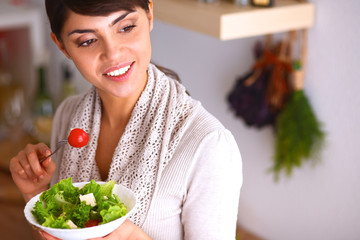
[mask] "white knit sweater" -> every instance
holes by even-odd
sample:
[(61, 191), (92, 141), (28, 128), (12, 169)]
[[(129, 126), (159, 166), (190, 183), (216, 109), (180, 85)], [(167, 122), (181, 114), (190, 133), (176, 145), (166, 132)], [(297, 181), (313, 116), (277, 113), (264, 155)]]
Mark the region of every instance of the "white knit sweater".
[(142, 229), (155, 239), (170, 240), (222, 240), (235, 239), (236, 221), (238, 213), (238, 203), (242, 178), (241, 157), (235, 141), (230, 132), (221, 127), (205, 110), (198, 114), (197, 118), (189, 128), (184, 139), (178, 147), (173, 159), (169, 163), (164, 173), (159, 187), (155, 195), (147, 218)]
[[(240, 152), (233, 136), (222, 124), (202, 107), (194, 114), (193, 114), (176, 149), (172, 158), (166, 166), (161, 175), (160, 183), (156, 187), (152, 197), (150, 206), (144, 222), (141, 227), (149, 236), (156, 240), (212, 240), (220, 240), (235, 239), (236, 222), (238, 211), (238, 204), (242, 182), (242, 168)], [(54, 121), (52, 141), (53, 148), (57, 141), (64, 138), (68, 131), (71, 115), (82, 96), (68, 98), (58, 109)], [(57, 169), (58, 171), (65, 152), (60, 150), (56, 157)], [(56, 181), (59, 171), (56, 172), (52, 185)]]

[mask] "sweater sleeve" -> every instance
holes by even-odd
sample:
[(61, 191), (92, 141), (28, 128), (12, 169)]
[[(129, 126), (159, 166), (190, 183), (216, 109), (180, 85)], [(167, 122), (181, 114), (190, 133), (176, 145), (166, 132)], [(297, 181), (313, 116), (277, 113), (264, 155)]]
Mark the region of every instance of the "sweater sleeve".
[(242, 181), (242, 169), (241, 156), (237, 144), (229, 130), (222, 130), (213, 132), (207, 135), (200, 144), (196, 152), (193, 166), (190, 172), (187, 188), (187, 194), (184, 202), (182, 216), (182, 223), (184, 228), (185, 240), (222, 240), (235, 239), (236, 226), (238, 211), (238, 206)]

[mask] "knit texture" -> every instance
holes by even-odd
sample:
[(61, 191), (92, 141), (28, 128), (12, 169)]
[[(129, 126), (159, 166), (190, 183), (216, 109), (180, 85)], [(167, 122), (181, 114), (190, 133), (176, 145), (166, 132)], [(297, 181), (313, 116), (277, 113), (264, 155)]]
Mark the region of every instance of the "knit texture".
[[(181, 137), (188, 118), (197, 108), (198, 103), (188, 98), (183, 86), (174, 81), (169, 81), (165, 75), (150, 64), (148, 71), (148, 83), (134, 109), (131, 117), (114, 153), (107, 180), (113, 180), (133, 190), (138, 200), (137, 208), (130, 218), (135, 224), (141, 226), (146, 216), (157, 181), (160, 179), (162, 171), (172, 157)], [(69, 130), (76, 128), (83, 128), (89, 135), (89, 142), (87, 146), (79, 149), (68, 146), (64, 149), (64, 157), (62, 161), (58, 180), (72, 177), (74, 182), (88, 181), (92, 179), (101, 180), (100, 174), (95, 159), (98, 138), (100, 130), (101, 112), (101, 101), (95, 87), (92, 87), (82, 98), (71, 117), (72, 121)]]

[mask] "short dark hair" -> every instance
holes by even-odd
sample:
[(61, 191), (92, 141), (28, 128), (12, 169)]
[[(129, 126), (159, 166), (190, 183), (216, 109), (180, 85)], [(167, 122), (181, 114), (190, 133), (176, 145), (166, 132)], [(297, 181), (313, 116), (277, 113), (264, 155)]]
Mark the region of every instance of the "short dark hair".
[(58, 40), (61, 40), (61, 33), (63, 25), (67, 17), (68, 11), (70, 10), (78, 14), (92, 16), (104, 16), (108, 15), (113, 12), (122, 10), (126, 10), (130, 11), (137, 7), (142, 7), (147, 13), (149, 10), (149, 0), (45, 0), (45, 5), (48, 18), (50, 23), (51, 31), (54, 33)]

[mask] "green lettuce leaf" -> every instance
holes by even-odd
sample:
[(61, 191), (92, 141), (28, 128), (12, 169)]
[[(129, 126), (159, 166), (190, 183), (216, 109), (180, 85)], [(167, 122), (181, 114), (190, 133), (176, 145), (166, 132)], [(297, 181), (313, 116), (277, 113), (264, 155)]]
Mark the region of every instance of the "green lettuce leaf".
[(98, 193), (96, 193), (95, 198), (97, 194), (99, 198), (104, 198), (104, 196), (107, 196), (108, 197), (112, 195), (112, 192), (114, 187), (116, 183), (116, 182), (112, 180), (102, 185), (100, 185), (100, 188)]
[(92, 179), (89, 183), (87, 183), (84, 187), (79, 190), (79, 191), (81, 195), (85, 195), (91, 193), (93, 193), (95, 197), (95, 193), (99, 192), (100, 188), (100, 186), (96, 181)]
[(77, 205), (73, 208), (71, 220), (79, 227), (80, 227), (82, 228), (86, 226), (84, 225), (90, 218), (90, 213), (92, 209), (92, 207), (84, 202), (81, 202), (81, 203)]
[(46, 218), (50, 216), (51, 215), (48, 210), (48, 209), (45, 208), (42, 202), (38, 201), (37, 201), (32, 211), (31, 211), (37, 221), (41, 224), (43, 224), (45, 222)]
[(75, 204), (79, 202), (79, 189), (76, 187), (72, 185), (72, 178), (67, 178), (69, 179), (64, 179), (59, 182), (59, 183), (55, 184), (48, 190), (42, 193), (40, 197), (40, 200), (46, 202), (51, 201), (51, 199), (56, 197), (60, 204), (64, 204), (64, 201), (73, 204)]
[(108, 223), (109, 222), (119, 218), (126, 215), (127, 211), (126, 206), (122, 204), (121, 206), (117, 205), (113, 206), (110, 206), (108, 210), (104, 209), (100, 211), (100, 215), (102, 216), (103, 220), (100, 224)]
[[(85, 223), (90, 219), (99, 221), (100, 224), (107, 223), (127, 214), (127, 208), (120, 200), (117, 195), (111, 193), (116, 183), (115, 181), (110, 181), (102, 185), (98, 184), (95, 180), (92, 180), (81, 189), (77, 188), (72, 185), (72, 178), (62, 180), (40, 195), (40, 200), (35, 203), (32, 213), (38, 222), (44, 226), (55, 228), (70, 228), (66, 221), (70, 220), (77, 226), (81, 228), (85, 227)], [(91, 193), (93, 193), (96, 200), (96, 206), (87, 205), (85, 201), (80, 202), (80, 194), (85, 195)]]
[(57, 228), (69, 229), (70, 227), (66, 222), (68, 221), (64, 218), (60, 216), (61, 217), (55, 217), (52, 215), (48, 217), (47, 217), (45, 221), (42, 225), (46, 227)]

